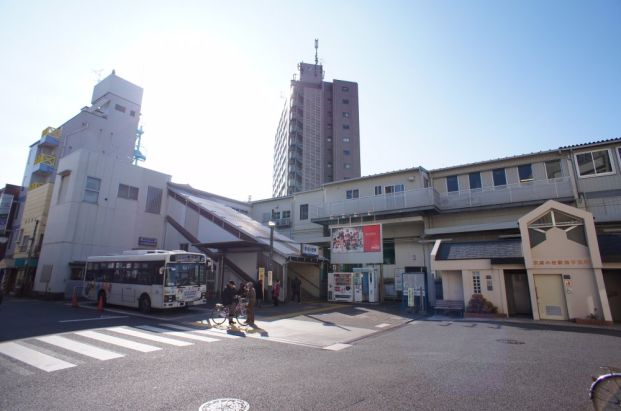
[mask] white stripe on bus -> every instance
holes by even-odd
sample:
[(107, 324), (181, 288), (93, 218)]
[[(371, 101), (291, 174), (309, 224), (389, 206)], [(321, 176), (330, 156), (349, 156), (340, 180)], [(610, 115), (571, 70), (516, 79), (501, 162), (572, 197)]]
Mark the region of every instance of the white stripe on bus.
[(125, 339), (112, 336), (95, 331), (89, 330), (83, 331), (75, 332), (75, 334), (85, 337), (108, 343), (130, 349), (142, 352), (150, 352), (158, 350), (161, 350), (161, 348)]
[(212, 342), (219, 341), (218, 339), (214, 338), (197, 335), (192, 334), (188, 332), (175, 331), (171, 331), (160, 327), (149, 326), (143, 325), (145, 326), (139, 326), (137, 327), (149, 331), (150, 331), (172, 336), (191, 339), (206, 342)]
[(8, 342), (4, 343), (0, 343), (0, 353), (27, 364), (47, 372), (55, 371), (68, 368), (75, 367), (76, 365), (53, 357), (23, 346), (13, 342)]
[(71, 351), (103, 361), (123, 357), (125, 356), (122, 354), (107, 350), (91, 345), (72, 340), (68, 338), (56, 335), (49, 335), (51, 336), (36, 337), (37, 340)]
[(149, 332), (139, 331), (132, 328), (120, 327), (112, 327), (106, 329), (123, 334), (136, 337), (150, 340), (158, 342), (176, 346), (186, 346), (193, 345), (193, 343), (177, 340), (170, 338), (159, 336)]

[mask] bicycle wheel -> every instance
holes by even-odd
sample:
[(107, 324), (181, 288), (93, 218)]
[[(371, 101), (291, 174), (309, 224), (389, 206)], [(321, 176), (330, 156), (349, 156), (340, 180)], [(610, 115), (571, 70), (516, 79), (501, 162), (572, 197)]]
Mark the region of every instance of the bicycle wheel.
[(595, 410), (600, 411), (605, 411), (614, 410), (619, 411), (621, 408), (621, 374), (606, 374), (599, 377), (592, 385), (590, 390), (590, 394)]
[(240, 305), (236, 311), (236, 318), (239, 324), (242, 325), (247, 325), (247, 312), (246, 305), (244, 304), (240, 304)]
[(228, 318), (228, 307), (218, 306), (217, 306), (212, 310), (212, 314), (211, 318), (214, 323), (218, 325), (220, 325), (224, 323)]

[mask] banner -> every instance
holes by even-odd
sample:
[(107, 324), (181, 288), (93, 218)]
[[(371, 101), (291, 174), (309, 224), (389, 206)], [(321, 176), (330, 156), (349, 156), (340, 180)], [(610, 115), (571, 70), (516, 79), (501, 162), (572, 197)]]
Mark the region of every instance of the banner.
[(368, 225), (331, 228), (331, 262), (339, 264), (378, 263), (383, 263), (382, 232), (382, 228), (381, 224), (372, 224)]

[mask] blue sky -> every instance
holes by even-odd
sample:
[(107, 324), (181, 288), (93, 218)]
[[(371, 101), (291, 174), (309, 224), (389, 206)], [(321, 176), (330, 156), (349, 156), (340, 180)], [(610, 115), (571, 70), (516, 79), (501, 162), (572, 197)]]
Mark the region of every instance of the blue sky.
[(29, 145), (36, 141), (45, 127), (61, 125), (88, 104), (97, 78), (115, 69), (118, 75), (144, 88), (142, 115), (144, 151), (148, 160), (141, 165), (173, 175), (173, 181), (239, 200), (270, 198), (274, 136), (290, 82), (299, 61), (314, 61), (314, 39), (319, 37), (319, 58), (323, 63), (327, 82), (335, 78), (359, 83), (362, 175), (368, 175), (417, 166), (431, 169), (545, 150), (621, 136), (621, 1), (319, 1), (310, 2), (272, 1), (108, 1), (104, 2), (0, 0), (0, 89), (5, 97), (0, 102), (2, 137), (1, 183), (21, 184)]

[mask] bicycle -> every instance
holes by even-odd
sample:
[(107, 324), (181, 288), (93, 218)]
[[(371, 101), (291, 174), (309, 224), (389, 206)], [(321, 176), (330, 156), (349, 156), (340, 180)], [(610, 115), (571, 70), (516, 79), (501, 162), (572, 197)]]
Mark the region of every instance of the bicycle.
[[(247, 310), (248, 300), (244, 298), (239, 298), (235, 303), (231, 317), (235, 317), (237, 321), (240, 325), (247, 325)], [(230, 312), (229, 307), (219, 303), (217, 303), (212, 311), (211, 319), (215, 324), (220, 325), (224, 323), (229, 317)]]
[(621, 410), (621, 370), (611, 367), (599, 367), (606, 372), (598, 377), (594, 377), (594, 381), (590, 387), (589, 394), (591, 400), (596, 411)]

